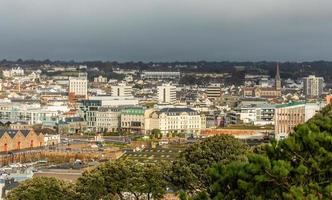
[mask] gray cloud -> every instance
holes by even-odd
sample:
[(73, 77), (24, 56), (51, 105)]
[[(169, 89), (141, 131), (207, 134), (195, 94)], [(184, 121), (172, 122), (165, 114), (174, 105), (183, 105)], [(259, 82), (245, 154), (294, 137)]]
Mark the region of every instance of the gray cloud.
[(158, 61), (187, 60), (284, 60), (316, 60), (321, 59), (332, 60), (332, 40), (330, 34), (332, 30), (332, 1), (321, 0), (178, 0), (35, 0), (0, 0), (0, 58), (14, 59), (21, 58), (75, 60), (116, 60), (125, 61), (129, 60)]

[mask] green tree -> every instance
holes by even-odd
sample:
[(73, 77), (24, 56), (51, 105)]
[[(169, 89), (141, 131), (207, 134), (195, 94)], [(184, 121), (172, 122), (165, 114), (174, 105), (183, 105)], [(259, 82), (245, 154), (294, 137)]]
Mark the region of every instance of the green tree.
[(152, 135), (154, 135), (154, 138), (161, 138), (162, 134), (161, 135), (161, 130), (159, 129), (153, 129), (151, 132)]
[(208, 171), (213, 180), (208, 189), (208, 194), (211, 199), (332, 199), (332, 109), (329, 105), (313, 118), (306, 123), (298, 126), (288, 138), (279, 142), (273, 142), (270, 144), (263, 146), (255, 153), (248, 155), (248, 162), (233, 162), (227, 165), (216, 165)]
[(61, 199), (72, 200), (76, 199), (76, 195), (73, 184), (54, 178), (46, 177), (35, 177), (25, 181), (19, 184), (19, 186), (11, 191), (6, 198), (6, 200), (57, 200)]
[(237, 139), (232, 136), (228, 135), (221, 135), (208, 138), (202, 141), (197, 142), (189, 147), (181, 153), (179, 159), (173, 162), (168, 172), (167, 180), (171, 183), (176, 190), (183, 190), (188, 192), (193, 193), (204, 190), (208, 186), (210, 182), (210, 178), (206, 172), (207, 169), (211, 167), (215, 164), (220, 163), (224, 165), (236, 160), (246, 160), (246, 155), (245, 155), (248, 150), (247, 146)]
[(80, 195), (80, 199), (84, 200), (115, 199), (128, 199), (124, 194), (129, 194), (137, 200), (146, 199), (161, 199), (166, 190), (166, 182), (163, 178), (164, 176), (161, 164), (143, 164), (129, 160), (123, 160), (115, 162), (110, 162), (103, 164), (92, 170), (84, 172), (82, 177), (79, 178), (77, 182), (77, 191)]

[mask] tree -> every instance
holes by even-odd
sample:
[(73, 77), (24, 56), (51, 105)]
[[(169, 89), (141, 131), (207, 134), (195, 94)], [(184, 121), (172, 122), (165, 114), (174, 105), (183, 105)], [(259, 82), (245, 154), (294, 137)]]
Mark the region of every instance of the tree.
[(210, 182), (210, 178), (206, 172), (207, 169), (218, 163), (224, 165), (236, 160), (247, 160), (245, 155), (248, 150), (247, 146), (237, 139), (232, 136), (228, 135), (221, 135), (208, 138), (202, 141), (197, 142), (189, 147), (181, 153), (179, 159), (173, 162), (168, 172), (167, 180), (172, 184), (175, 189), (187, 191), (193, 193), (206, 189)]
[(208, 171), (213, 180), (208, 189), (209, 198), (214, 199), (332, 199), (332, 113), (332, 107), (328, 106), (317, 115), (306, 123), (298, 126), (288, 138), (279, 142), (274, 142), (264, 146), (256, 152), (248, 155), (248, 162), (233, 162), (227, 165), (216, 165)]
[(110, 162), (103, 164), (92, 170), (84, 172), (82, 177), (79, 178), (77, 184), (77, 191), (80, 195), (80, 199), (85, 200), (114, 199), (127, 199), (129, 195), (137, 200), (144, 199), (161, 199), (165, 192), (166, 182), (163, 178), (164, 176), (161, 164), (143, 164), (129, 160), (122, 160), (115, 162)]
[(162, 136), (161, 131), (160, 129), (152, 129), (151, 134), (154, 135), (155, 138), (161, 138), (161, 134)]
[(55, 178), (45, 177), (34, 177), (34, 178), (27, 180), (23, 182), (16, 188), (11, 191), (6, 198), (6, 200), (56, 200), (61, 199), (72, 200), (76, 199), (76, 194), (74, 191), (74, 185), (61, 180)]

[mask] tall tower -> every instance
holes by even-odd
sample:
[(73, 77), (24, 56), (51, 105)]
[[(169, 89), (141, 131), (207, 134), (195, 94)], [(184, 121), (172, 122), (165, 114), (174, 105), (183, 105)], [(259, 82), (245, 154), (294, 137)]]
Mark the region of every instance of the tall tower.
[(281, 81), (279, 67), (279, 63), (277, 63), (276, 69), (275, 84), (275, 89), (277, 90), (281, 90)]

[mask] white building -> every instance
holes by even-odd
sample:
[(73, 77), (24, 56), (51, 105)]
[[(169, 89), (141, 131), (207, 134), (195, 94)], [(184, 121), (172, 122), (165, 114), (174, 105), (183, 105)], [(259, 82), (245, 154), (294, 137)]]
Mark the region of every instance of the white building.
[(100, 95), (102, 96), (91, 96), (90, 95), (89, 100), (100, 100), (101, 102), (101, 106), (108, 106), (112, 107), (119, 106), (133, 106), (138, 105), (139, 102), (138, 99), (131, 96), (126, 97), (120, 96), (104, 96)]
[(321, 95), (323, 91), (323, 87), (324, 81), (323, 77), (317, 77), (313, 75), (310, 75), (310, 76), (303, 78), (303, 83), (304, 95), (307, 97), (318, 97)]
[(77, 96), (84, 96), (86, 99), (87, 95), (88, 85), (88, 81), (86, 77), (70, 77), (69, 80), (69, 93), (73, 93)]
[(170, 133), (186, 133), (191, 134), (198, 135), (202, 129), (205, 129), (205, 120), (203, 114), (202, 116), (196, 111), (192, 109), (188, 108), (166, 108), (162, 109), (158, 112), (159, 116), (159, 128), (161, 132), (161, 133), (165, 134)]
[(168, 71), (146, 71), (142, 73), (141, 78), (144, 79), (180, 79), (181, 75), (180, 72)]
[(100, 107), (96, 113), (96, 130), (99, 132), (115, 132), (119, 130), (120, 126), (120, 122), (121, 112), (119, 108), (104, 107)]
[(111, 89), (111, 94), (112, 96), (121, 97), (125, 97), (132, 96), (132, 86), (128, 85), (124, 84), (126, 83), (120, 83), (122, 84), (112, 86)]
[(175, 103), (176, 101), (176, 87), (172, 85), (168, 84), (162, 84), (164, 85), (160, 86), (157, 87), (158, 91), (158, 102), (161, 103)]
[(24, 70), (20, 67), (16, 67), (18, 68), (13, 68), (10, 70), (3, 70), (3, 76), (8, 78), (18, 76), (24, 76)]

